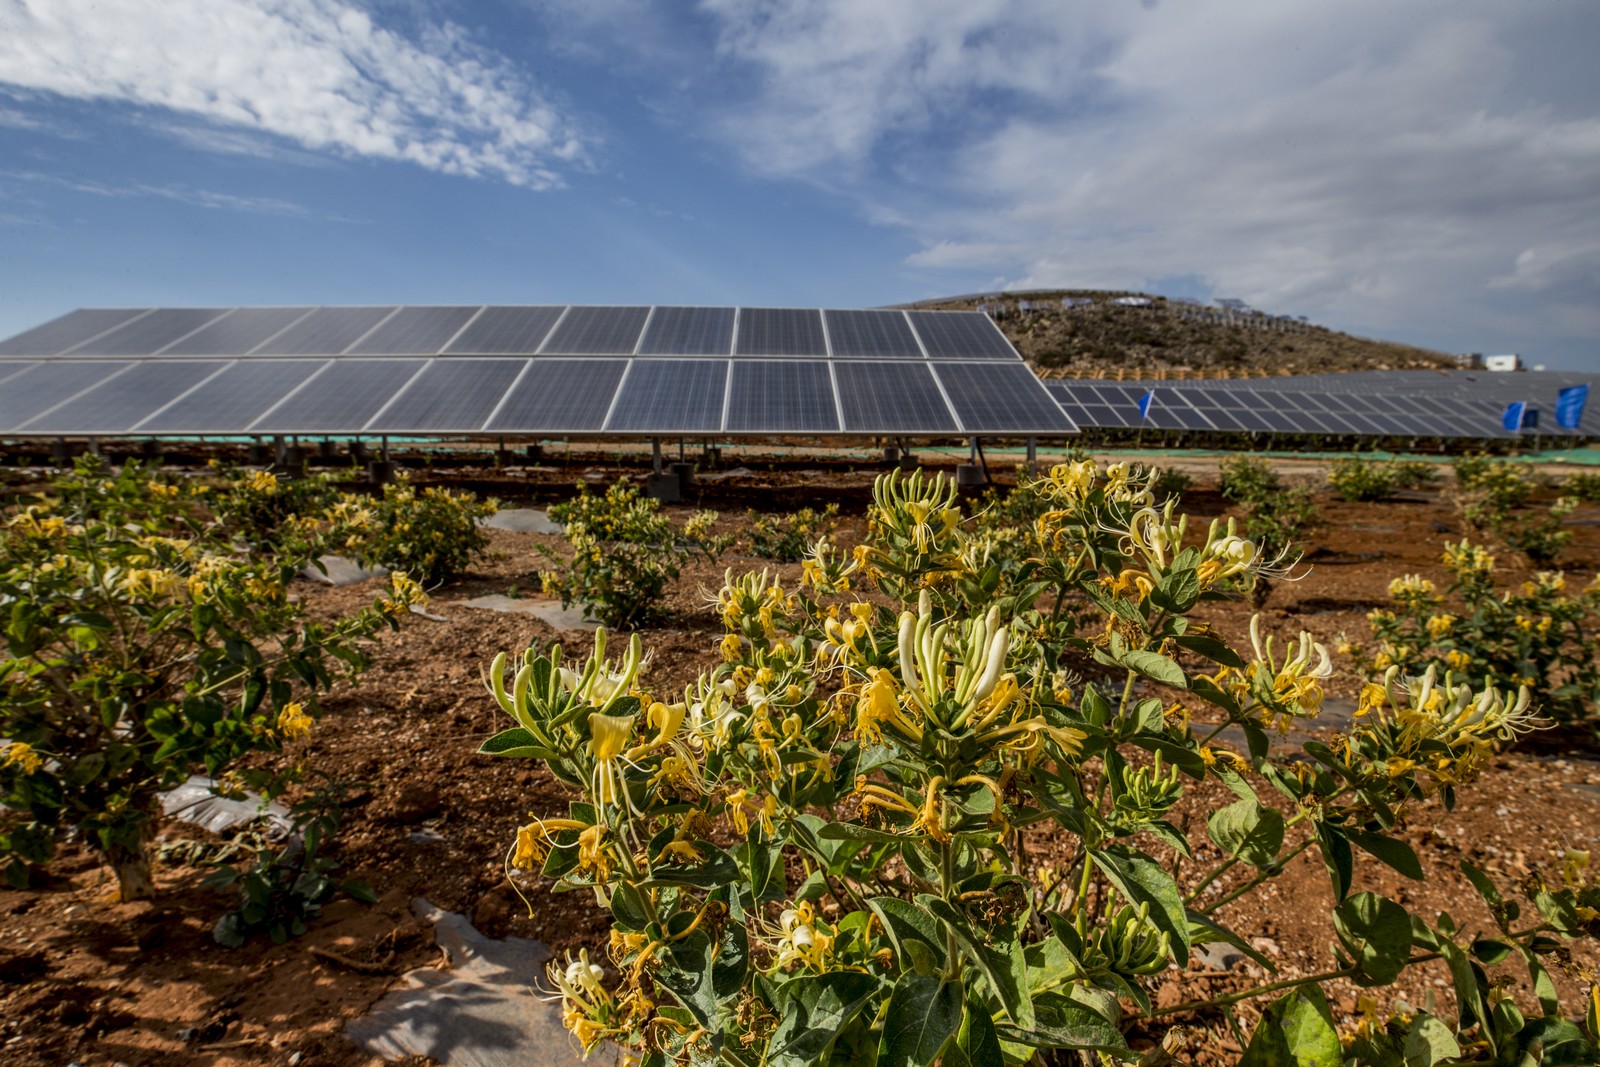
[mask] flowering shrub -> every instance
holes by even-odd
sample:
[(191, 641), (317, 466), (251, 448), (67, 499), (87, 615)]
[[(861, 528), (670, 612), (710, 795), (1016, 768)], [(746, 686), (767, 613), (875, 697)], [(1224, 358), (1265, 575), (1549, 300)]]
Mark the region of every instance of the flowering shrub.
[(1393, 666), (1407, 673), (1419, 673), (1427, 664), (1442, 662), (1459, 678), (1477, 685), (1524, 686), (1532, 690), (1545, 713), (1566, 723), (1592, 719), (1600, 702), (1600, 656), (1592, 637), (1600, 618), (1600, 575), (1581, 590), (1571, 591), (1562, 572), (1539, 572), (1515, 590), (1495, 587), (1496, 559), (1486, 548), (1464, 541), (1447, 547), (1442, 559), (1453, 580), (1442, 592), (1430, 581), (1415, 575), (1394, 579), (1388, 590), (1395, 607), (1369, 613), (1375, 648), (1349, 646), (1359, 662), (1374, 678)]
[(339, 480), (326, 474), (283, 479), (266, 470), (247, 470), (234, 466), (222, 465), (212, 460), (217, 479), (212, 483), (195, 486), (216, 517), (228, 530), (241, 536), (251, 545), (260, 548), (271, 548), (277, 545), (282, 536), (296, 528), (291, 518), (321, 515), (340, 498)]
[(316, 692), (332, 683), (335, 665), (354, 673), (366, 665), (361, 643), (393, 620), (420, 592), (404, 575), (396, 574), (393, 591), (361, 613), (330, 626), (309, 620), (300, 606), (285, 595), (285, 585), (304, 561), (238, 553), (178, 489), (148, 478), (132, 463), (113, 476), (91, 459), (53, 485), (54, 496), (29, 503), (9, 518), (0, 549), (0, 736), (10, 739), (0, 771), (0, 855), (13, 882), (26, 879), (27, 865), (48, 859), (59, 832), (73, 827), (114, 866), (124, 900), (152, 892), (146, 847), (156, 794), (197, 773), (218, 777), (245, 753), (272, 748), (309, 729), (318, 712)]
[(435, 487), (420, 489), (404, 480), (386, 485), (378, 500), (346, 493), (320, 518), (326, 524), (325, 543), (350, 552), (363, 562), (406, 572), (430, 588), (460, 573), (487, 551), (489, 542), (478, 522), (494, 514), (499, 506), (494, 500), (479, 500), (473, 493)]
[(1566, 477), (1559, 488), (1563, 496), (1570, 497), (1584, 503), (1600, 503), (1600, 474), (1589, 472), (1579, 472)]
[(753, 511), (748, 512), (748, 539), (751, 551), (757, 557), (778, 562), (797, 562), (804, 557), (814, 542), (828, 533), (838, 512), (838, 504), (828, 504), (820, 513), (808, 507), (786, 515), (765, 516)]
[[(1309, 487), (1285, 487), (1268, 462), (1239, 456), (1222, 464), (1221, 491), (1224, 497), (1239, 505), (1244, 514), (1246, 534), (1268, 553), (1281, 561), (1288, 558), (1293, 545), (1315, 521), (1315, 507)], [(1253, 608), (1260, 611), (1270, 595), (1271, 581), (1265, 573), (1251, 572), (1242, 582), (1248, 590)]]
[(1374, 502), (1388, 499), (1399, 486), (1401, 478), (1394, 464), (1364, 459), (1359, 455), (1333, 462), (1328, 475), (1329, 483), (1343, 500), (1363, 502)]
[[(606, 962), (583, 956), (549, 966), (566, 1024), (586, 1050), (609, 1038), (651, 1063), (1015, 1065), (1053, 1048), (1163, 1064), (1181, 1039), (1170, 1018), (1277, 993), (1250, 1041), (1246, 1063), (1340, 1063), (1343, 1049), (1319, 984), (1336, 977), (1382, 987), (1414, 961), (1446, 957), (1463, 1003), (1487, 1006), (1455, 1017), (1408, 1011), (1352, 1036), (1380, 1063), (1462, 1061), (1489, 1063), (1531, 1046), (1592, 1055), (1594, 1042), (1549, 1003), (1525, 1018), (1478, 965), (1518, 954), (1543, 990), (1552, 988), (1540, 958), (1583, 929), (1593, 889), (1544, 890), (1552, 911), (1491, 941), (1472, 941), (1444, 915), (1432, 923), (1376, 893), (1350, 893), (1357, 851), (1420, 878), (1418, 857), (1392, 834), (1401, 807), (1441, 791), (1452, 802), (1503, 743), (1532, 725), (1528, 695), (1391, 671), (1363, 691), (1358, 720), (1336, 744), (1307, 743), (1293, 760), (1272, 753), (1268, 733), (1317, 714), (1332, 664), (1308, 634), (1282, 645), (1253, 625), (1251, 649), (1238, 653), (1189, 613), (1223, 583), (1269, 565), (1261, 547), (1217, 522), (1196, 537), (1174, 501), (1154, 503), (1145, 471), (1065, 464), (1026, 489), (1049, 503), (1033, 524), (1040, 604), (1014, 593), (1009, 607), (970, 603), (960, 589), (973, 560), (948, 482), (888, 475), (878, 483), (867, 542), (846, 554), (819, 542), (797, 587), (785, 589), (766, 572), (729, 577), (717, 597), (725, 632), (717, 662), (681, 694), (652, 693), (640, 678), (641, 640), (612, 660), (602, 631), (589, 658), (569, 663), (558, 646), (494, 658), (489, 687), (514, 724), (484, 744), (484, 753), (541, 760), (578, 795), (561, 816), (533, 816), (506, 852), (513, 880), (541, 875), (592, 893), (614, 918)], [(1337, 969), (1167, 1008), (1151, 1004), (1151, 981), (1207, 942), (1225, 942), (1273, 969), (1218, 913), (1312, 847), (1324, 856), (1333, 886)], [(1210, 813), (1206, 832), (1223, 859), (1178, 881), (1193, 848), (1167, 815), (1195, 782), (1216, 779), (1232, 799)], [(1035, 621), (1063, 589), (1093, 605), (1101, 624), (1081, 635), (1041, 641)], [(1067, 838), (1073, 854), (1059, 871), (1030, 867), (1028, 839), (1047, 833)], [(1228, 725), (1244, 733), (1244, 752), (1216, 741)], [(1287, 798), (1289, 815), (1262, 801), (1263, 788)]]
[(697, 512), (678, 530), (660, 509), (660, 501), (641, 495), (636, 485), (620, 479), (601, 496), (592, 496), (581, 483), (576, 498), (550, 508), (551, 519), (564, 525), (563, 533), (573, 552), (567, 571), (547, 570), (540, 575), (545, 593), (560, 596), (564, 607), (579, 602), (600, 622), (623, 627), (639, 625), (659, 615), (665, 586), (679, 576), (681, 564), (697, 551), (712, 560), (726, 550), (732, 538), (712, 534), (716, 512)]
[(1479, 536), (1493, 536), (1511, 549), (1522, 553), (1536, 566), (1552, 566), (1571, 539), (1572, 533), (1563, 526), (1565, 521), (1577, 508), (1577, 499), (1560, 497), (1543, 512), (1526, 509), (1530, 499), (1543, 483), (1531, 465), (1516, 463), (1494, 463), (1479, 457), (1469, 457), (1455, 462), (1459, 490), (1455, 501), (1466, 527)]

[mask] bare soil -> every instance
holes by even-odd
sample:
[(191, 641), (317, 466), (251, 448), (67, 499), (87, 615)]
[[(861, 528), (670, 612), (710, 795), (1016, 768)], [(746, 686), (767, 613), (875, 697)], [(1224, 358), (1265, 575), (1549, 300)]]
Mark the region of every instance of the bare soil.
[[(339, 1036), (343, 1022), (360, 1014), (409, 968), (437, 961), (429, 931), (409, 916), (416, 895), (468, 916), (485, 935), (538, 938), (556, 951), (602, 945), (610, 924), (589, 896), (534, 890), (525, 904), (502, 874), (505, 851), (529, 813), (564, 813), (567, 792), (534, 764), (478, 757), (477, 744), (504, 725), (480, 678), (492, 655), (559, 638), (535, 618), (459, 606), (473, 595), (537, 590), (538, 546), (560, 552), (559, 537), (492, 531), (493, 555), (436, 595), (429, 609), (446, 621), (416, 617), (384, 640), (373, 670), (335, 691), (314, 734), (283, 758), (365, 782), (352, 804), (337, 849), (343, 875), (364, 877), (382, 897), (374, 908), (343, 900), (329, 906), (307, 935), (279, 946), (263, 939), (235, 951), (215, 946), (208, 931), (226, 901), (198, 884), (205, 872), (177, 865), (158, 871), (159, 897), (132, 905), (110, 903), (113, 880), (82, 847), (67, 845), (38, 889), (0, 891), (0, 1063), (212, 1067), (253, 1064), (363, 1065), (376, 1062)], [(1446, 909), (1465, 927), (1490, 928), (1489, 917), (1458, 870), (1468, 858), (1507, 884), (1554, 870), (1564, 849), (1600, 846), (1600, 760), (1592, 750), (1549, 751), (1506, 752), (1450, 813), (1434, 802), (1409, 811), (1402, 834), (1420, 853), (1428, 878), (1413, 883), (1373, 861), (1358, 864), (1358, 888), (1378, 890), (1429, 918)], [(1330, 644), (1341, 634), (1366, 635), (1365, 613), (1385, 601), (1389, 579), (1408, 572), (1443, 579), (1438, 560), (1444, 539), (1459, 536), (1454, 511), (1435, 494), (1374, 505), (1319, 498), (1321, 526), (1306, 539), (1308, 575), (1277, 587), (1264, 615), (1268, 630), (1288, 635), (1303, 627)], [(1218, 918), (1256, 944), (1287, 976), (1331, 967), (1328, 878), (1312, 849), (1256, 893), (1224, 908)], [(720, 565), (695, 564), (672, 590), (668, 622), (644, 634), (653, 656), (646, 682), (658, 692), (679, 689), (713, 661), (721, 630), (701, 591), (720, 585), (722, 565), (760, 567), (740, 545)], [(745, 503), (770, 510), (839, 499), (842, 541), (860, 537), (870, 472), (762, 475), (704, 486), (730, 533), (743, 527)], [(1155, 1002), (1165, 1007), (1262, 979), (1253, 968), (1211, 972), (1196, 964), (1157, 983)], [(1563, 564), (1585, 578), (1600, 567), (1596, 508), (1574, 516), (1575, 540)], [(297, 590), (314, 612), (332, 617), (371, 599), (374, 588), (331, 589), (305, 581)], [(546, 501), (569, 493), (573, 471), (521, 473), (496, 489)], [(1429, 964), (1380, 997), (1451, 1000), (1443, 970)], [(1203, 814), (1218, 798), (1201, 789), (1176, 813), (1205, 868), (1208, 849)], [(1234, 642), (1247, 642), (1248, 605), (1231, 602), (1206, 606), (1204, 615)], [(1233, 1038), (1205, 1036), (1198, 1026), (1189, 1052), (1201, 1061), (1226, 1062), (1239, 1050)], [(1591, 950), (1556, 975), (1565, 997), (1577, 995), (1579, 969), (1600, 966)], [(1224, 513), (1222, 498), (1203, 484), (1185, 502), (1199, 516)], [(1030, 847), (1041, 861), (1065, 861), (1071, 843), (1046, 836)], [(1336, 1018), (1358, 1010), (1354, 988), (1333, 988)], [(1358, 681), (1344, 676), (1332, 696), (1354, 698)], [(167, 837), (201, 837), (193, 828), (170, 822)], [(573, 653), (586, 652), (589, 637), (563, 634)], [(797, 565), (777, 567), (788, 581), (798, 577)], [(596, 469), (589, 476), (601, 482), (616, 472)]]

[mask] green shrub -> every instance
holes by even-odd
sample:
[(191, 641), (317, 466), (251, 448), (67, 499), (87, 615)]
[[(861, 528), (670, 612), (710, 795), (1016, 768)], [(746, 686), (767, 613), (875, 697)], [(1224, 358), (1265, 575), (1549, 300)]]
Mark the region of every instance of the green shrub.
[(216, 478), (198, 488), (215, 516), (229, 532), (240, 536), (256, 548), (274, 548), (283, 536), (298, 534), (298, 529), (291, 519), (318, 516), (326, 512), (341, 496), (340, 479), (326, 474), (317, 474), (299, 478), (281, 478), (270, 472), (217, 464), (213, 461)]
[(1329, 472), (1328, 481), (1342, 499), (1355, 502), (1375, 502), (1388, 499), (1398, 486), (1399, 479), (1393, 464), (1364, 459), (1358, 455), (1333, 462)]
[(489, 542), (479, 522), (495, 513), (499, 505), (493, 500), (479, 500), (473, 493), (434, 487), (419, 490), (406, 480), (386, 485), (379, 499), (346, 494), (326, 513), (326, 542), (356, 556), (361, 562), (406, 572), (430, 588), (461, 573), (487, 551)]
[(747, 537), (751, 553), (759, 558), (780, 562), (796, 562), (804, 558), (813, 543), (831, 530), (838, 511), (838, 504), (828, 504), (820, 513), (809, 507), (791, 513), (773, 516), (763, 515), (753, 510), (748, 512)]
[(1560, 489), (1563, 496), (1571, 497), (1581, 502), (1593, 504), (1600, 503), (1600, 473), (1580, 472), (1568, 476), (1562, 483)]
[(311, 620), (284, 588), (305, 560), (236, 552), (187, 496), (130, 465), (114, 476), (90, 458), (52, 486), (51, 495), (28, 504), (11, 516), (0, 550), (0, 736), (11, 739), (0, 768), (0, 800), (9, 811), (0, 828), (0, 855), (13, 882), (27, 878), (27, 865), (47, 861), (60, 834), (73, 829), (115, 868), (124, 900), (152, 893), (147, 845), (157, 794), (198, 773), (217, 778), (249, 752), (278, 749), (284, 740), (308, 731), (318, 713), (317, 692), (332, 683), (336, 666), (352, 674), (367, 665), (362, 643), (394, 619), (419, 592), (403, 574), (394, 575), (395, 594), (332, 626)]
[(1269, 461), (1255, 459), (1247, 456), (1240, 456), (1223, 461), (1220, 468), (1221, 480), (1221, 492), (1224, 497), (1247, 507), (1268, 498), (1282, 489), (1282, 483)]
[(666, 585), (679, 577), (681, 564), (697, 551), (712, 560), (726, 550), (732, 538), (712, 535), (716, 512), (697, 512), (679, 530), (661, 510), (659, 501), (641, 495), (636, 485), (620, 480), (600, 496), (592, 496), (580, 482), (576, 498), (550, 508), (551, 519), (564, 525), (563, 533), (573, 554), (565, 572), (551, 569), (540, 573), (544, 592), (560, 597), (564, 606), (581, 603), (594, 618), (606, 624), (625, 627), (641, 625), (661, 616)]
[[(1061, 648), (1041, 642), (1031, 619), (986, 603), (945, 609), (937, 595), (970, 555), (942, 479), (879, 479), (865, 543), (839, 556), (819, 548), (799, 587), (784, 589), (767, 573), (728, 576), (718, 597), (725, 632), (718, 657), (685, 692), (652, 695), (641, 680), (642, 640), (609, 661), (603, 630), (589, 659), (568, 664), (558, 646), (498, 655), (489, 667), (491, 693), (511, 721), (481, 752), (542, 761), (574, 794), (565, 812), (535, 814), (518, 832), (507, 865), (514, 884), (541, 876), (592, 895), (612, 913), (608, 969), (585, 954), (548, 965), (566, 1025), (587, 1051), (609, 1038), (653, 1064), (1014, 1066), (1059, 1052), (1086, 1062), (1172, 1063), (1177, 1018), (1244, 1032), (1236, 1004), (1271, 995), (1240, 1062), (1342, 1065), (1346, 1053), (1321, 986), (1332, 979), (1389, 987), (1413, 964), (1445, 957), (1457, 1004), (1496, 1003), (1485, 965), (1514, 956), (1547, 995), (1542, 1014), (1402, 1008), (1343, 1038), (1371, 1063), (1430, 1062), (1502, 1063), (1501, 1050), (1559, 1047), (1565, 1063), (1591, 1062), (1595, 1041), (1562, 1017), (1541, 958), (1582, 936), (1600, 887), (1541, 888), (1537, 916), (1491, 908), (1500, 929), (1491, 939), (1353, 884), (1370, 856), (1412, 879), (1425, 876), (1397, 814), (1440, 792), (1452, 803), (1492, 761), (1495, 747), (1531, 727), (1526, 701), (1422, 678), (1369, 686), (1339, 745), (1312, 742), (1285, 756), (1268, 737), (1318, 713), (1332, 667), (1308, 634), (1281, 647), (1252, 624), (1252, 648), (1235, 650), (1189, 615), (1221, 583), (1266, 566), (1259, 547), (1217, 525), (1195, 539), (1177, 506), (1152, 507), (1149, 475), (1111, 477), (1065, 464), (1029, 488), (1054, 505), (1035, 523), (1036, 538), (1099, 622)], [(1272, 972), (1243, 932), (1225, 928), (1219, 908), (1253, 893), (1308, 850), (1322, 853), (1331, 881), (1331, 971), (1234, 980), (1182, 1005), (1151, 997), (1207, 943), (1226, 943)], [(1105, 678), (1086, 682), (1056, 665), (1067, 649), (1104, 667)], [(1199, 809), (1203, 855), (1171, 817), (1181, 800)], [(1466, 872), (1494, 905), (1500, 892), (1470, 866)], [(1245, 738), (1238, 754), (1216, 740), (1230, 726)]]

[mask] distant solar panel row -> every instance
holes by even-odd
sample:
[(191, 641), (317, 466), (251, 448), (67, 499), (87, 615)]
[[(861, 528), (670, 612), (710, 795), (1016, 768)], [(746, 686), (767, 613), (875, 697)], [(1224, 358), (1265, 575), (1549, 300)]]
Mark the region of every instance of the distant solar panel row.
[(377, 355), (606, 355), (973, 360), (1018, 360), (1016, 352), (988, 316), (974, 312), (692, 307), (500, 306), (394, 306), (201, 309), (81, 309), (0, 343), (0, 356), (55, 357)]
[(531, 433), (835, 433), (1066, 434), (1076, 429), (1024, 363), (581, 357), (345, 358), (0, 360), (0, 435), (145, 435)]
[[(1045, 384), (1069, 416), (1082, 427), (1109, 429), (1136, 429), (1356, 436), (1443, 437), (1488, 438), (1510, 436), (1501, 426), (1502, 405), (1494, 401), (1469, 397), (1414, 394), (1369, 394), (1260, 389), (1237, 383), (1187, 383), (1182, 388), (1163, 383), (1056, 381)], [(1139, 402), (1153, 390), (1148, 416), (1140, 416)]]

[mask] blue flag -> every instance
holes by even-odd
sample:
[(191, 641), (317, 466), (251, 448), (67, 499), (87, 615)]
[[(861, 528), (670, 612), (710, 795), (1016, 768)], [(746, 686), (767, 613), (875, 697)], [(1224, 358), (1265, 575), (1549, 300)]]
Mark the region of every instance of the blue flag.
[(1138, 406), (1142, 420), (1149, 418), (1149, 411), (1155, 396), (1155, 392), (1152, 388), (1138, 401)]
[(1556, 421), (1560, 427), (1571, 430), (1579, 429), (1586, 403), (1589, 386), (1584, 384), (1563, 388), (1559, 391), (1556, 406)]
[(1502, 418), (1502, 424), (1504, 429), (1511, 432), (1518, 432), (1522, 430), (1527, 411), (1527, 402), (1514, 402), (1507, 405)]

